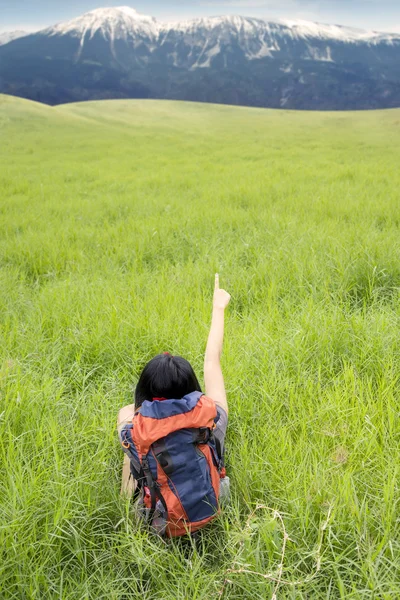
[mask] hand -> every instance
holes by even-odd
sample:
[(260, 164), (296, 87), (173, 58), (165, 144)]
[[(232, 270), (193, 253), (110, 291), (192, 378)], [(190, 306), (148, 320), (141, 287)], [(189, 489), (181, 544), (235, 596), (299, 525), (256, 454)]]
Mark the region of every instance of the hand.
[(229, 303), (231, 297), (229, 293), (224, 290), (219, 288), (219, 275), (215, 273), (215, 284), (213, 300), (213, 307), (218, 308), (225, 309)]

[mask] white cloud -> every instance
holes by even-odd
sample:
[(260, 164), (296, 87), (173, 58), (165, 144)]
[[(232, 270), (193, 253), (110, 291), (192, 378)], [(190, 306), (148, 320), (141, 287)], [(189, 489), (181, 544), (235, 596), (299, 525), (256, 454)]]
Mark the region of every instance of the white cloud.
[(299, 8), (299, 3), (295, 0), (286, 0), (279, 2), (275, 0), (251, 0), (247, 1), (233, 0), (201, 0), (200, 4), (203, 6), (216, 6), (237, 7), (245, 9), (256, 8), (277, 9), (281, 10), (285, 10), (289, 8)]
[[(264, 7), (274, 9), (284, 9), (288, 7), (304, 8), (307, 9), (324, 8), (335, 9), (344, 7), (354, 9), (355, 4), (359, 10), (360, 3), (378, 6), (379, 8), (380, 0), (293, 0), (200, 0), (199, 5), (218, 6), (236, 6), (244, 8), (255, 8)], [(392, 4), (397, 7), (397, 0), (385, 0), (388, 7)]]

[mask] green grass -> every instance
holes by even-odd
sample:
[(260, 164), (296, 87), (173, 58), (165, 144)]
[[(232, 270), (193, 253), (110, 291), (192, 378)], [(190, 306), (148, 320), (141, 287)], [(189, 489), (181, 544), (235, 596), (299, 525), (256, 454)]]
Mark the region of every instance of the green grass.
[[(301, 113), (155, 101), (103, 101), (52, 108), (0, 95), (0, 312), (1, 316), (0, 405), (0, 597), (5, 599), (216, 600), (226, 578), (223, 599), (272, 598), (274, 583), (257, 575), (226, 573), (229, 568), (277, 574), (283, 539), (282, 528), (272, 512), (260, 510), (246, 528), (247, 517), (259, 502), (281, 513), (288, 536), (282, 578), (297, 585), (281, 584), (278, 599), (392, 599), (400, 598), (399, 447), (400, 187), (400, 111), (349, 113)], [(228, 470), (232, 484), (233, 501), (213, 527), (204, 531), (198, 549), (183, 541), (165, 543), (136, 528), (129, 504), (119, 498), (121, 455), (114, 426), (118, 409), (130, 401), (140, 368), (156, 353), (167, 350), (188, 357), (200, 376), (209, 323), (214, 272), (233, 297), (227, 316), (223, 365), (229, 400)]]

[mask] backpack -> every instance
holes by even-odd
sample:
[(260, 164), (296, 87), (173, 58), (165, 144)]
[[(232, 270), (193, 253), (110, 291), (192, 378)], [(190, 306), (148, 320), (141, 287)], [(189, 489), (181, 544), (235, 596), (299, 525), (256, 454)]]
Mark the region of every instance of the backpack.
[(213, 434), (217, 412), (215, 402), (200, 392), (193, 392), (180, 399), (155, 399), (151, 402), (145, 401), (136, 413), (130, 426), (123, 429), (121, 433), (121, 442), (130, 459), (131, 474), (137, 480), (138, 512), (158, 534), (175, 537), (196, 532), (215, 518), (220, 513), (219, 504), (220, 480), (225, 474), (220, 444)]

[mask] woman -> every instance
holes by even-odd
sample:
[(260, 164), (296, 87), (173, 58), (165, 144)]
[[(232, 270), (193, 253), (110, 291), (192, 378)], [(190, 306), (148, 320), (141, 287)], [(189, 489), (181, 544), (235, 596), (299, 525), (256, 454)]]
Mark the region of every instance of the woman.
[(205, 525), (218, 512), (221, 484), (225, 476), (223, 465), (224, 442), (227, 428), (228, 408), (220, 360), (222, 351), (224, 330), (224, 311), (230, 300), (230, 295), (224, 290), (219, 288), (219, 277), (216, 273), (211, 326), (204, 361), (205, 396), (201, 391), (197, 378), (189, 362), (182, 358), (167, 353), (156, 356), (144, 367), (135, 391), (135, 404), (122, 408), (118, 415), (118, 432), (125, 454), (123, 468), (121, 493), (131, 496), (134, 492), (138, 481), (141, 494), (139, 501), (148, 519), (154, 524), (162, 514), (161, 525), (157, 525), (159, 532), (173, 536), (195, 531)]

